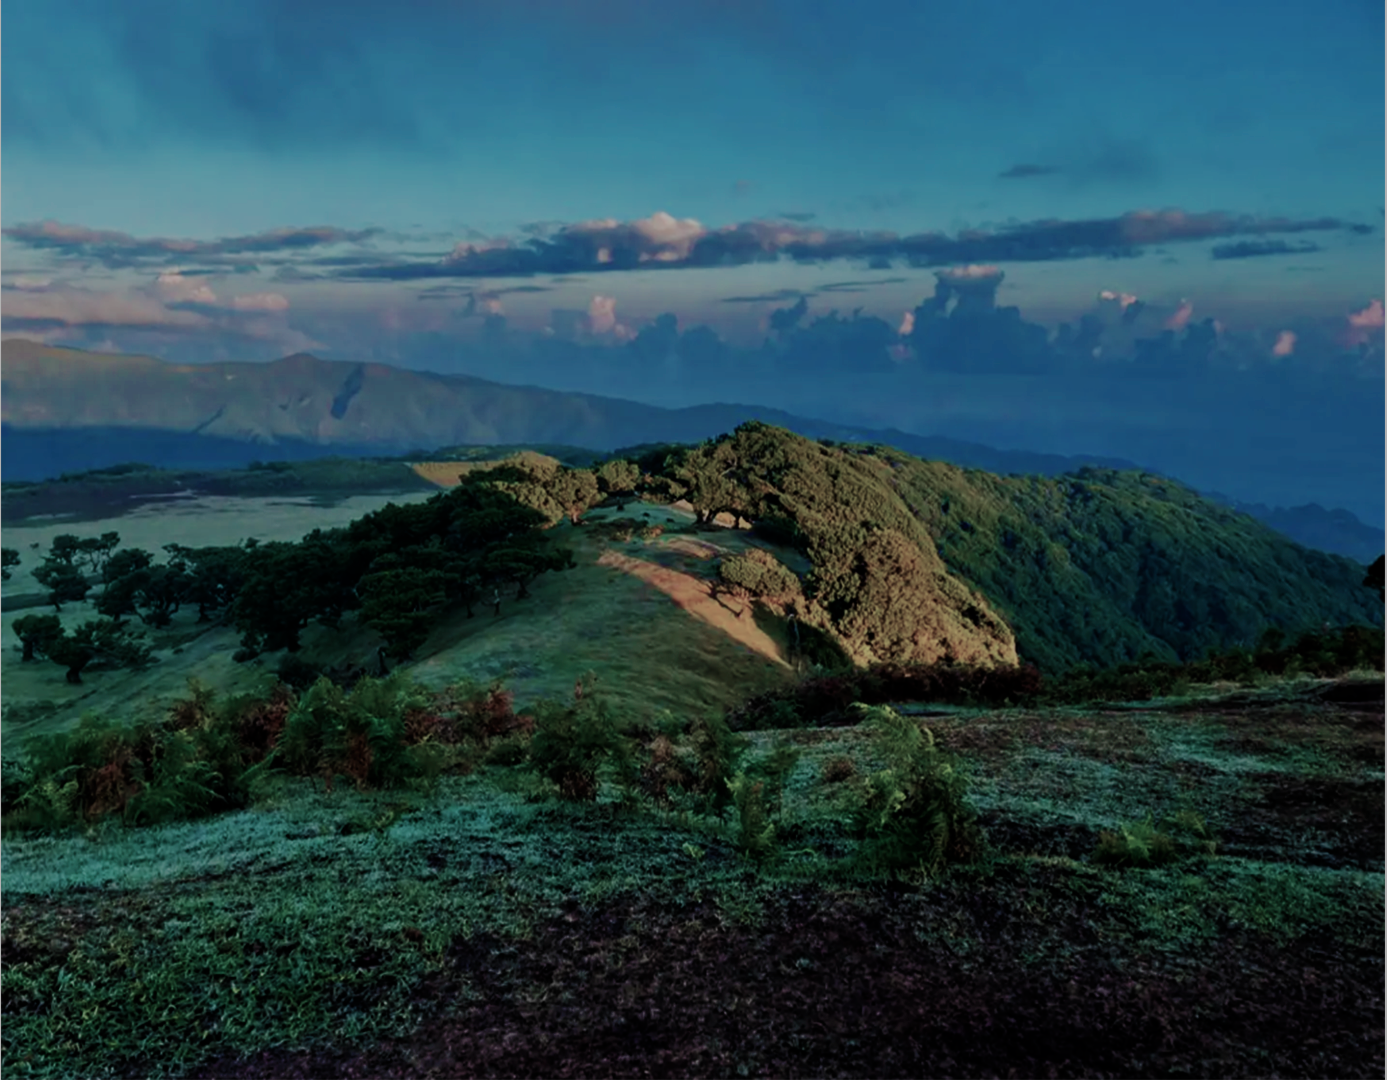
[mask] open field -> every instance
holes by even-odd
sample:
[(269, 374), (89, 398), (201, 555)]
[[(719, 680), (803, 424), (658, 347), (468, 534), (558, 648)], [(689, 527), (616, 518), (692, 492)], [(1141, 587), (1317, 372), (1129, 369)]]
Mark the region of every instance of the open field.
[[(609, 787), (587, 808), (528, 802), (520, 775), (499, 767), (444, 781), (433, 795), (315, 790), (310, 781), (285, 781), (258, 810), (132, 833), (112, 824), (84, 836), (8, 841), (2, 847), (6, 1072), (19, 1076), (104, 1076), (799, 1075), (1380, 1076), (1383, 1068), (1383, 707), (1381, 677), (1337, 683), (1340, 703), (1324, 700), (1328, 682), (1312, 681), (1136, 709), (916, 710), (972, 775), (973, 800), (994, 847), (989, 858), (934, 879), (872, 881), (835, 874), (832, 860), (852, 846), (837, 815), (846, 784), (825, 778), (824, 762), (845, 755), (863, 772), (879, 764), (865, 727), (754, 734), (758, 750), (784, 738), (804, 752), (786, 784), (779, 859), (757, 868), (737, 855), (731, 827), (647, 809), (619, 811)], [(1190, 842), (1176, 862), (1148, 869), (1103, 866), (1092, 858), (1100, 832), (1150, 818)]]

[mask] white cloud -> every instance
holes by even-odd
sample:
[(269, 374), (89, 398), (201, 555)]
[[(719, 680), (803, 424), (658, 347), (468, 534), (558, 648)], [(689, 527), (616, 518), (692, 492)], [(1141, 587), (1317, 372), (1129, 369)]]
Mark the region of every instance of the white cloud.
[(1276, 341), (1272, 348), (1272, 355), (1278, 357), (1286, 357), (1292, 355), (1296, 347), (1297, 335), (1292, 331), (1284, 330), (1279, 333)]
[(596, 336), (610, 335), (620, 340), (631, 340), (635, 335), (633, 331), (618, 321), (615, 312), (616, 302), (613, 297), (594, 295), (588, 310), (588, 323), (590, 332)]
[(898, 330), (898, 335), (904, 337), (910, 335), (913, 331), (915, 323), (915, 318), (913, 310), (906, 310), (904, 314)]
[(290, 306), (289, 301), (280, 294), (267, 292), (237, 296), (232, 299), (232, 307), (238, 311), (250, 311), (273, 312), (286, 311)]
[(1120, 302), (1124, 310), (1132, 304), (1138, 302), (1138, 297), (1133, 294), (1104, 289), (1099, 294), (1099, 298), (1103, 300)]
[(199, 277), (187, 278), (178, 269), (157, 275), (154, 291), (158, 298), (166, 302), (194, 302), (212, 305), (218, 302), (215, 292)]
[(205, 316), (193, 312), (170, 310), (156, 299), (141, 293), (119, 293), (69, 289), (58, 289), (45, 291), (6, 292), (0, 304), (4, 315), (10, 318), (44, 320), (73, 325), (98, 323), (108, 325), (205, 327), (212, 324)]

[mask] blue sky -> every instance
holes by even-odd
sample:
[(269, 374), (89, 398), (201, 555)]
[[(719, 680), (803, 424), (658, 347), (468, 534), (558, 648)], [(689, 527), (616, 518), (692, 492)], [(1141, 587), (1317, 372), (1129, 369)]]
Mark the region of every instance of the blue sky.
[[(1384, 7), (1368, 0), (1294, 4), (1215, 2), (1130, 5), (790, 0), (514, 0), (486, 5), (453, 0), (246, 0), (233, 4), (155, 0), (9, 0), (0, 47), (0, 215), (5, 335), (189, 361), (266, 360), (297, 350), (675, 403), (763, 399), (925, 430), (1012, 432), (1044, 449), (1114, 453), (1134, 414), (1175, 440), (1180, 416), (1224, 416), (1233, 371), (1280, 425), (1276, 379), (1316, 378), (1315, 392), (1377, 402), (1355, 430), (1375, 471), (1354, 506), (1381, 517), (1384, 140)], [(1166, 406), (1121, 389), (1142, 364), (1170, 367)], [(1080, 418), (1065, 412), (1089, 377), (1111, 384), (1113, 394)], [(861, 370), (878, 371), (880, 389), (851, 396)], [(677, 319), (673, 338), (655, 323), (666, 312)]]

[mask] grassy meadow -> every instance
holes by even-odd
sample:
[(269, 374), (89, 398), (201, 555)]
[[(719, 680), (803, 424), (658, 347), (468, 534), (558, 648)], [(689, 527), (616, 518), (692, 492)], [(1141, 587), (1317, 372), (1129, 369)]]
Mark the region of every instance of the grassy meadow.
[[(978, 859), (939, 872), (868, 873), (851, 860), (863, 783), (894, 762), (869, 711), (854, 725), (748, 732), (747, 761), (781, 752), (772, 844), (752, 856), (745, 816), (703, 816), (682, 805), (631, 804), (606, 772), (594, 804), (555, 802), (525, 769), (495, 758), (429, 787), (373, 791), (272, 774), (250, 808), (195, 821), (127, 829), (111, 816), (76, 834), (7, 836), (0, 846), (4, 1070), (15, 1077), (570, 1076), (766, 1075), (1381, 1076), (1383, 1067), (1383, 673), (1359, 672), (1335, 680), (1259, 678), (1254, 686), (1198, 685), (1179, 697), (1030, 709), (898, 705), (894, 711), (926, 729), (961, 778), (988, 843)], [(578, 566), (537, 579), (530, 597), (440, 623), (407, 672), (427, 689), (503, 678), (519, 711), (542, 699), (567, 701), (588, 671), (615, 721), (656, 723), (711, 713), (794, 679), (782, 620), (708, 588), (716, 555), (766, 545), (738, 529), (692, 532), (688, 510), (633, 502), (554, 527)], [(150, 635), (160, 661), (144, 673), (90, 670), (71, 688), (56, 663), (19, 664), (10, 610), (4, 613), (3, 742), (7, 758), (32, 735), (72, 728), (83, 713), (131, 719), (186, 697), (193, 675), (222, 698), (267, 687), (273, 662), (233, 664), (234, 629), (197, 627), (195, 609)], [(77, 526), (40, 520), (4, 530), (25, 558), (3, 596), (36, 592), (28, 544), (118, 530), (124, 548), (296, 538), (414, 495), (351, 500), (329, 510), (297, 500), (188, 500)], [(339, 632), (309, 627), (302, 654), (309, 662), (371, 661), (378, 639), (347, 615)], [(662, 529), (617, 540), (601, 527), (618, 515)], [(64, 605), (64, 623), (92, 616), (88, 605)]]

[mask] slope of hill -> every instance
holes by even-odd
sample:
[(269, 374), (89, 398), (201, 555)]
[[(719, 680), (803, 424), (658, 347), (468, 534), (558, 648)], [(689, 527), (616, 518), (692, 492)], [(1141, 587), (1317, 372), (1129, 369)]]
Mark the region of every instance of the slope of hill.
[(1315, 503), (1288, 508), (1267, 506), (1260, 503), (1244, 503), (1217, 492), (1203, 492), (1204, 497), (1253, 517), (1305, 547), (1348, 557), (1367, 566), (1387, 549), (1387, 533), (1365, 523), (1347, 509), (1328, 510)]
[[(1184, 486), (1154, 474), (1089, 468), (1059, 479), (1004, 477), (913, 457), (891, 447), (825, 447), (782, 430), (751, 424), (683, 458), (671, 457), (664, 473), (690, 489), (693, 504), (790, 517), (805, 535), (804, 546), (815, 564), (811, 579), (824, 596), (843, 588), (849, 601), (824, 600), (838, 626), (858, 618), (853, 595), (873, 578), (870, 538), (880, 529), (906, 537), (982, 596), (1015, 632), (1018, 655), (1053, 673), (1084, 661), (1106, 667), (1152, 654), (1161, 659), (1196, 659), (1212, 646), (1250, 645), (1270, 625), (1291, 632), (1329, 624), (1382, 625), (1383, 606), (1363, 585), (1363, 568), (1349, 559), (1304, 549), (1248, 516), (1210, 502)], [(843, 488), (839, 478), (852, 474), (854, 489)]]

